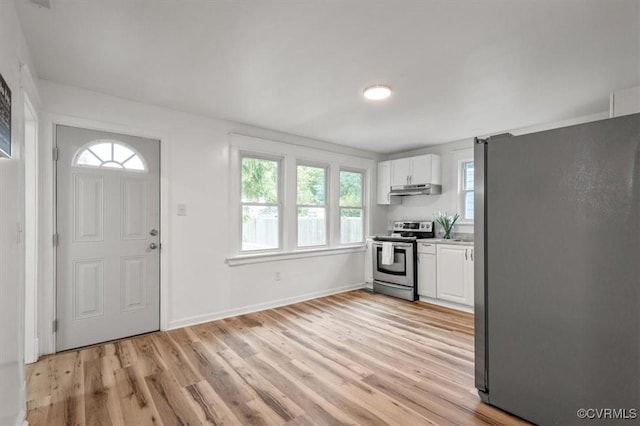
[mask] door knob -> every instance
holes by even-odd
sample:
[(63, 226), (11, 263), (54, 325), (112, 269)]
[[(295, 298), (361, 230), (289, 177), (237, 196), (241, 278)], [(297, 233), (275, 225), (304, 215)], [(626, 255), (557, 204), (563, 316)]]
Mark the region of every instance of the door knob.
[(158, 247), (159, 246), (155, 243), (151, 243), (149, 246), (150, 249), (153, 250), (157, 249)]
[(158, 230), (154, 229), (153, 229), (148, 233), (152, 236), (157, 236), (158, 234)]

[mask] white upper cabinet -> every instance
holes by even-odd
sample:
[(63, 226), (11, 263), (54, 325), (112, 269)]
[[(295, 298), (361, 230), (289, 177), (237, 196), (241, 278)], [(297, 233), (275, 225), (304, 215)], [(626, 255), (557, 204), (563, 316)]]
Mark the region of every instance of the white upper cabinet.
[[(423, 184), (427, 183), (436, 184), (440, 184), (440, 172), (437, 173), (437, 182), (433, 181), (434, 177), (433, 170), (435, 165), (439, 169), (439, 162), (440, 158), (439, 156), (429, 155), (422, 155), (424, 156), (412, 157), (412, 161), (411, 184)], [(433, 160), (435, 156), (438, 160)], [(437, 162), (437, 166), (433, 163)]]
[(377, 204), (382, 205), (398, 204), (399, 202), (398, 197), (391, 197), (389, 193), (391, 188), (391, 161), (383, 161), (378, 163), (377, 174)]
[(391, 186), (394, 187), (415, 184), (441, 184), (441, 165), (440, 156), (431, 154), (399, 159), (391, 161)]
[(391, 160), (391, 187), (408, 185), (411, 174), (411, 164), (412, 166), (411, 158), (402, 158), (404, 159)]

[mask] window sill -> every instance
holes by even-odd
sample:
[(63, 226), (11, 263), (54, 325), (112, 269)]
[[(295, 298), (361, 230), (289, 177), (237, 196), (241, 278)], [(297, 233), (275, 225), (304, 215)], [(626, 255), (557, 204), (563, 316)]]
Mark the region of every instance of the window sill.
[(260, 263), (312, 257), (337, 255), (364, 252), (366, 251), (366, 247), (363, 243), (362, 245), (357, 245), (341, 247), (323, 248), (318, 249), (300, 250), (287, 252), (241, 255), (227, 258), (226, 263), (230, 266), (238, 266), (248, 264)]
[(472, 226), (474, 225), (474, 221), (472, 220), (458, 220), (456, 223), (456, 225), (468, 226)]

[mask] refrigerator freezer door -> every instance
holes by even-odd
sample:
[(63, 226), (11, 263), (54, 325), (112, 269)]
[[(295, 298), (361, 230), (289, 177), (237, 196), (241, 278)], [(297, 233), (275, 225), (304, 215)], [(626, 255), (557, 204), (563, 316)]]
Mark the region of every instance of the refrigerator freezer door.
[[(486, 333), (489, 400), (491, 404), (538, 424), (585, 424), (577, 415), (578, 409), (621, 409), (617, 415), (640, 413), (640, 114), (543, 132), (488, 141), (486, 155), (485, 209), (486, 213)], [(606, 421), (589, 420), (589, 424), (624, 424), (619, 419)]]

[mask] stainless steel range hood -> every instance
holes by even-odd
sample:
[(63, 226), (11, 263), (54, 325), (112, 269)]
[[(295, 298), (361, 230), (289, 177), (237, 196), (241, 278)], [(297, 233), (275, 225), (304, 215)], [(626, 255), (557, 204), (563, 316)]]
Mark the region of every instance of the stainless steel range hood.
[(427, 184), (417, 184), (413, 185), (407, 185), (399, 187), (392, 187), (389, 196), (401, 196), (424, 195), (437, 195), (442, 193), (442, 189), (441, 185)]

